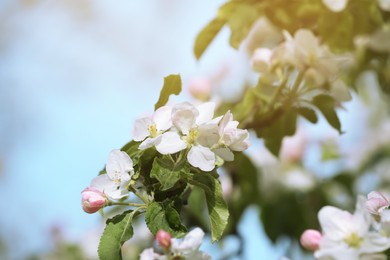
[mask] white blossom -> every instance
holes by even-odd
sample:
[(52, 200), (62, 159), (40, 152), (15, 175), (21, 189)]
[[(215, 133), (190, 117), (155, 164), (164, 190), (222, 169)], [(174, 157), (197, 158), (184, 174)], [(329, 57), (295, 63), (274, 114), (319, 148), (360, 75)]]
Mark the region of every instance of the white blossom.
[(231, 151), (243, 151), (247, 149), (250, 145), (249, 140), (249, 134), (247, 130), (239, 129), (237, 127), (239, 122), (233, 120), (233, 116), (229, 110), (223, 117), (219, 123), (218, 128), (219, 139), (217, 148), (213, 149), (216, 154), (226, 161), (234, 161), (234, 155)]
[(172, 132), (165, 132), (172, 127), (171, 112), (172, 114), (172, 107), (168, 106), (163, 106), (156, 110), (151, 117), (147, 117), (136, 120), (134, 125), (133, 138), (136, 141), (143, 141), (138, 148), (143, 150), (151, 147), (155, 146), (157, 150), (162, 154), (170, 154), (175, 153), (181, 150), (185, 149), (185, 145), (178, 146), (176, 145), (172, 146), (171, 143), (176, 144), (180, 137), (178, 133)]
[(319, 259), (327, 259), (329, 258), (337, 260), (350, 259), (358, 259), (363, 256), (368, 257), (369, 255), (382, 252), (390, 247), (389, 240), (385, 237), (381, 236), (378, 232), (370, 231), (371, 223), (371, 219), (365, 210), (363, 204), (365, 200), (359, 199), (354, 215), (348, 212), (331, 206), (326, 206), (321, 209), (318, 214), (318, 218), (321, 226), (323, 236), (320, 243), (320, 248), (315, 253), (315, 257)]
[(199, 250), (201, 244), (204, 236), (204, 232), (199, 228), (195, 228), (186, 235), (182, 241), (176, 240), (176, 238), (173, 242), (172, 247), (172, 252), (176, 255), (184, 256), (187, 259), (192, 259), (207, 260), (212, 258), (208, 255), (200, 251)]
[(93, 179), (90, 186), (97, 189), (101, 191), (108, 197), (112, 199), (120, 199), (128, 195), (128, 190), (127, 188), (132, 176), (134, 173), (133, 162), (126, 152), (118, 150), (112, 150), (109, 155), (109, 157), (106, 166), (106, 174), (99, 175)]
[[(210, 260), (211, 258), (209, 255), (199, 250), (204, 236), (204, 232), (199, 228), (195, 228), (186, 235), (183, 240), (176, 239), (172, 239), (172, 244), (170, 248), (167, 247), (169, 255), (174, 258), (169, 258), (170, 259), (177, 259), (174, 257), (181, 257), (178, 259), (199, 260)], [(140, 256), (140, 260), (164, 260), (168, 259), (167, 255), (161, 255), (154, 252), (153, 248), (149, 248), (142, 251)]]
[(181, 103), (174, 106), (172, 112), (172, 123), (183, 136), (181, 140), (176, 140), (176, 142), (171, 142), (171, 145), (179, 147), (185, 146), (190, 148), (187, 156), (187, 160), (192, 166), (197, 167), (204, 171), (210, 171), (214, 169), (215, 165), (215, 155), (207, 145), (208, 145), (214, 141), (216, 134), (217, 124), (212, 120), (214, 113), (215, 104), (211, 102), (204, 103), (196, 107), (187, 102)]
[(328, 79), (336, 75), (339, 65), (339, 60), (329, 51), (328, 47), (324, 45), (320, 45), (319, 39), (313, 34), (313, 32), (307, 29), (298, 29), (295, 33), (293, 38), (286, 30), (284, 33), (286, 39), (285, 46), (284, 60), (302, 71), (306, 71), (305, 78), (318, 85), (322, 85)]

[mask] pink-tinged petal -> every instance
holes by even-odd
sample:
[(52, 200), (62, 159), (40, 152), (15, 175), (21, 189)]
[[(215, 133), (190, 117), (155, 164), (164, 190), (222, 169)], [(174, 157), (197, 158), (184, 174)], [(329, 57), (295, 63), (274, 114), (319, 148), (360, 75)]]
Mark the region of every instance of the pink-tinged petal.
[(372, 191), (367, 195), (366, 208), (371, 214), (378, 215), (386, 208), (390, 206), (388, 199), (381, 193), (376, 191)]
[(161, 107), (154, 112), (152, 119), (153, 121), (156, 125), (157, 130), (161, 131), (165, 131), (172, 127), (172, 122), (171, 118), (172, 114), (172, 107), (170, 106), (164, 106), (162, 107)]
[(174, 106), (172, 110), (172, 122), (175, 127), (184, 134), (187, 135), (192, 127), (195, 126), (196, 118), (199, 114), (199, 111), (191, 104), (187, 102), (183, 102), (185, 103), (180, 103)]
[(234, 155), (229, 148), (216, 148), (218, 149), (213, 149), (213, 152), (220, 157), (225, 161), (234, 161)]
[(211, 121), (214, 115), (215, 105), (215, 103), (211, 102), (207, 102), (201, 104), (196, 107), (199, 112), (199, 114), (197, 118), (196, 119), (196, 124), (199, 125), (206, 123), (209, 121)]
[(167, 132), (163, 134), (162, 134), (159, 142), (155, 144), (156, 148), (157, 151), (162, 154), (173, 154), (178, 152), (186, 148), (187, 144), (183, 141), (178, 133), (174, 132)]
[(98, 189), (93, 187), (88, 187), (82, 191), (82, 207), (85, 212), (90, 214), (98, 211), (103, 207), (105, 206), (106, 202), (106, 198), (102, 192)]
[(317, 230), (309, 229), (307, 231), (306, 229), (302, 235), (301, 234), (300, 241), (301, 245), (308, 250), (313, 251), (315, 251), (319, 249), (320, 243), (322, 238), (322, 234)]
[(198, 145), (194, 145), (190, 150), (187, 156), (188, 161), (192, 166), (197, 167), (203, 171), (210, 171), (214, 169), (215, 165), (215, 155), (209, 148)]
[(133, 136), (133, 140), (137, 142), (144, 140), (144, 139), (150, 135), (149, 131), (149, 127), (152, 123), (151, 119), (149, 118), (140, 118), (142, 119), (137, 119), (134, 124)]
[(330, 10), (334, 12), (340, 12), (344, 10), (348, 2), (348, 0), (323, 0), (324, 5)]

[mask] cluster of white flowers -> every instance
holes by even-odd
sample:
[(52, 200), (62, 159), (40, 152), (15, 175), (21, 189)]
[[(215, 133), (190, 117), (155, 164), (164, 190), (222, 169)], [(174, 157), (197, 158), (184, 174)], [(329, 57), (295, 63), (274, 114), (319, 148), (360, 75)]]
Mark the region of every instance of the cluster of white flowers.
[(201, 244), (204, 236), (204, 232), (199, 228), (195, 228), (185, 236), (183, 240), (171, 239), (170, 235), (166, 232), (161, 230), (157, 233), (157, 240), (160, 246), (164, 251), (166, 255), (162, 255), (155, 252), (153, 248), (146, 249), (142, 252), (140, 256), (140, 260), (154, 260), (183, 259), (187, 259), (208, 260), (212, 258), (209, 255), (199, 250)]
[(348, 259), (386, 259), (386, 256), (381, 253), (390, 248), (390, 210), (386, 208), (390, 206), (388, 199), (380, 193), (374, 191), (369, 194), (367, 199), (359, 196), (354, 215), (348, 212), (332, 206), (326, 206), (321, 209), (318, 214), (318, 218), (322, 229), (322, 234), (315, 230), (308, 230), (304, 232), (301, 238), (301, 244), (306, 248), (315, 252), (314, 254), (317, 259), (333, 259), (337, 260)]
[(219, 157), (226, 161), (232, 161), (234, 157), (233, 151), (242, 151), (248, 148), (249, 144), (249, 134), (247, 130), (237, 128), (238, 122), (233, 120), (232, 114), (228, 111), (224, 116), (214, 118), (215, 103), (209, 102), (196, 106), (187, 102), (171, 105), (161, 107), (155, 111), (151, 117), (147, 117), (136, 120), (133, 135), (134, 140), (140, 142), (139, 149), (146, 149), (154, 146), (159, 153), (164, 154), (173, 154), (184, 150), (188, 151), (187, 156), (187, 160), (192, 166), (197, 167), (203, 171), (210, 171), (214, 169), (218, 158)]
[(340, 101), (349, 101), (351, 97), (345, 84), (342, 80), (338, 79), (338, 75), (343, 59), (333, 54), (326, 45), (320, 43), (319, 39), (309, 29), (300, 29), (295, 32), (294, 36), (290, 35), (287, 31), (283, 31), (284, 39), (280, 44), (273, 48), (268, 48), (262, 47), (255, 49), (251, 59), (252, 67), (254, 71), (261, 73), (263, 77), (271, 81), (281, 80), (286, 76), (283, 72), (283, 67), (288, 66), (295, 68), (299, 71), (304, 73), (305, 82), (317, 86), (322, 86), (327, 82), (331, 87), (330, 91), (332, 95)]

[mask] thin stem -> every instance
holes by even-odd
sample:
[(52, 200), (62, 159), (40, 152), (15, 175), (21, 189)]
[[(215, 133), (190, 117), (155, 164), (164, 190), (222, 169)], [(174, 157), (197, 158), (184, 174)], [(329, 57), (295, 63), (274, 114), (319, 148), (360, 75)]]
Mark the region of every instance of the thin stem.
[(303, 80), (306, 70), (304, 70), (299, 72), (297, 77), (292, 88), (292, 93), (295, 95), (298, 91), (301, 84)]
[(144, 207), (147, 205), (143, 204), (136, 203), (124, 202), (117, 202), (109, 201), (107, 206), (121, 205), (125, 206), (140, 207)]
[(130, 185), (130, 190), (140, 199), (146, 204), (150, 203), (149, 202), (149, 200), (143, 196), (144, 195), (140, 193), (135, 189), (131, 186)]
[(272, 109), (281, 95), (285, 87), (286, 87), (289, 76), (289, 74), (288, 73), (282, 82), (278, 87), (277, 91), (275, 93), (272, 97), (270, 103), (268, 104), (268, 108), (271, 109)]

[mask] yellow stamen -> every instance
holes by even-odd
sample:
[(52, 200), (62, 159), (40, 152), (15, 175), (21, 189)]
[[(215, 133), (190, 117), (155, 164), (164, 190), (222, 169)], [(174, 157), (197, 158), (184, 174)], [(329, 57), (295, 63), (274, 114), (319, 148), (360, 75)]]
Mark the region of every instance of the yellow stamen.
[(157, 137), (158, 133), (157, 129), (155, 124), (150, 125), (148, 126), (148, 130), (150, 134), (150, 137), (154, 138)]
[(353, 233), (351, 234), (343, 240), (348, 244), (349, 247), (355, 248), (359, 248), (363, 241), (363, 238), (359, 236), (355, 233)]

